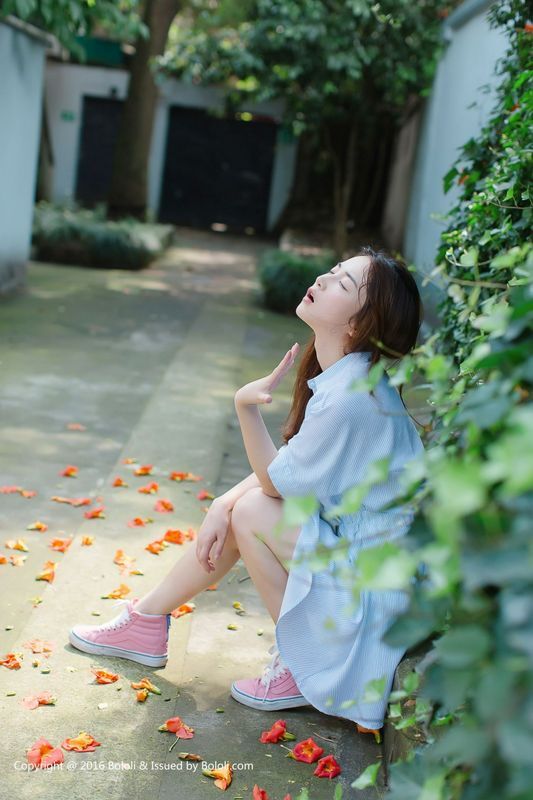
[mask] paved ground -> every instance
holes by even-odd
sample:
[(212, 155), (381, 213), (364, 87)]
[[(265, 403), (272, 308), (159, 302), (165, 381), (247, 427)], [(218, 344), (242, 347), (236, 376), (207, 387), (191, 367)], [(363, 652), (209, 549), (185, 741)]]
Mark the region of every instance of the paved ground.
[[(0, 633), (0, 656), (12, 651), (25, 653), (21, 670), (0, 669), (0, 715), (10, 725), (4, 733), (1, 754), (4, 797), (85, 797), (143, 798), (203, 800), (219, 793), (211, 780), (177, 757), (177, 751), (190, 750), (210, 762), (239, 762), (227, 798), (251, 798), (254, 783), (266, 789), (273, 800), (308, 787), (311, 800), (332, 798), (336, 783), (343, 785), (343, 797), (374, 798), (377, 790), (356, 791), (349, 786), (366, 765), (381, 759), (381, 748), (370, 738), (355, 733), (353, 723), (308, 709), (272, 714), (246, 709), (228, 694), (233, 679), (260, 673), (275, 637), (272, 624), (240, 560), (216, 590), (195, 597), (196, 611), (172, 622), (169, 661), (165, 669), (153, 670), (120, 659), (94, 658), (69, 646), (67, 632), (74, 623), (105, 621), (118, 612), (101, 596), (125, 581), (139, 598), (160, 580), (189, 545), (171, 545), (156, 557), (143, 546), (170, 527), (199, 529), (205, 504), (195, 498), (199, 487), (218, 495), (250, 473), (232, 401), (236, 388), (271, 369), (295, 340), (304, 345), (310, 330), (296, 317), (276, 315), (263, 310), (254, 263), (265, 242), (178, 230), (176, 243), (156, 265), (137, 274), (30, 263), (27, 290), (0, 300), (0, 400), (3, 421), (0, 442), (0, 485), (18, 485), (37, 492), (35, 498), (0, 493), (0, 547), (8, 539), (24, 539), (29, 549), (23, 566), (0, 565), (2, 622)], [(260, 745), (258, 735), (280, 717), (299, 740), (312, 736), (343, 766), (343, 774), (335, 781), (312, 777), (312, 766), (294, 762), (279, 745)], [(62, 770), (23, 771), (26, 748), (42, 735), (56, 745), (85, 729), (103, 744), (93, 753), (67, 753)], [(279, 428), (289, 408), (291, 381), (285, 380), (271, 406), (261, 409), (275, 442), (280, 445)], [(85, 519), (81, 509), (51, 501), (52, 495), (90, 497), (105, 504), (106, 519)], [(195, 737), (170, 749), (174, 735), (157, 731), (162, 721), (177, 714), (196, 729)], [(160, 494), (174, 503), (173, 514), (152, 513), (154, 497), (139, 494), (134, 488), (151, 479), (161, 482)], [(148, 674), (163, 693), (138, 704), (129, 683)], [(112, 557), (118, 547), (134, 557), (144, 576), (121, 577)], [(53, 653), (36, 668), (25, 643), (35, 637), (54, 642)], [(57, 705), (28, 710), (21, 705), (23, 696), (48, 689), (57, 696)], [(90, 668), (93, 663), (115, 670), (122, 676), (118, 684), (96, 686)], [(135, 478), (122, 460), (129, 457), (154, 465), (153, 478)], [(205, 477), (201, 483), (177, 483), (167, 479), (169, 470), (191, 471)], [(75, 537), (66, 554), (52, 551), (47, 544), (54, 535)], [(58, 563), (52, 584), (34, 579), (49, 559)], [(156, 521), (145, 528), (131, 528), (125, 523), (135, 516), (154, 516)], [(63, 478), (58, 475), (69, 463), (79, 467), (79, 478)], [(49, 524), (47, 533), (26, 530), (36, 519)], [(130, 483), (128, 490), (111, 487), (118, 474)], [(238, 599), (248, 613), (239, 617), (231, 605)], [(96, 536), (92, 547), (81, 546), (82, 535)], [(71, 422), (86, 425), (86, 431), (68, 430)], [(1, 547), (6, 556), (19, 552)]]

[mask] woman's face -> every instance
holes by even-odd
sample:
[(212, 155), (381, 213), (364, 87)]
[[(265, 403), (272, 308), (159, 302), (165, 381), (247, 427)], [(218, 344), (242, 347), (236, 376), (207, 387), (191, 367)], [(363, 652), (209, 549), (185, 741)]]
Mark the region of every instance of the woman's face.
[[(348, 321), (364, 304), (366, 296), (365, 279), (370, 260), (368, 256), (363, 255), (350, 258), (332, 267), (330, 271), (318, 276), (307, 294), (297, 306), (296, 313), (304, 321), (317, 333), (322, 330), (344, 336), (349, 332)], [(309, 298), (310, 293), (313, 299)]]

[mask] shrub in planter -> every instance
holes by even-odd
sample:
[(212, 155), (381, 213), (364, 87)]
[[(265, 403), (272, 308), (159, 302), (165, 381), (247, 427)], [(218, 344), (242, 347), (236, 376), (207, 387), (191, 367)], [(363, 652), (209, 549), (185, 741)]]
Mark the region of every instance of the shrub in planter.
[(152, 226), (133, 219), (114, 221), (106, 220), (102, 209), (92, 210), (80, 209), (73, 207), (60, 207), (42, 202), (35, 207), (32, 242), (35, 246), (35, 258), (42, 260), (97, 267), (137, 270), (143, 268), (161, 253), (168, 240), (169, 227), (165, 226)]
[(283, 250), (273, 249), (265, 252), (261, 257), (258, 268), (260, 281), (264, 291), (264, 305), (271, 310), (286, 313), (292, 313), (318, 275), (331, 268), (335, 263), (334, 255), (331, 251), (317, 256), (306, 256)]

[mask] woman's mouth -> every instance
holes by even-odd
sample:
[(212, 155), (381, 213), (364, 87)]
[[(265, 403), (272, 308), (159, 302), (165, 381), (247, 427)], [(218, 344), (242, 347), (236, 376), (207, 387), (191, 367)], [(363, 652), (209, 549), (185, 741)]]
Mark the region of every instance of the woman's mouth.
[(304, 299), (308, 301), (309, 302), (314, 302), (314, 299), (310, 289), (308, 291), (304, 297)]

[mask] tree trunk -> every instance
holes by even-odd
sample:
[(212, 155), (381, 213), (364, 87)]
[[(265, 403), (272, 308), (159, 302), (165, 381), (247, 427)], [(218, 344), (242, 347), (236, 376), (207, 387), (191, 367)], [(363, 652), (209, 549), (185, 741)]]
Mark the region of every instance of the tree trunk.
[(157, 94), (157, 90), (149, 65), (149, 59), (164, 52), (170, 26), (180, 7), (180, 0), (146, 0), (143, 19), (150, 32), (149, 39), (139, 37), (136, 43), (136, 50), (130, 65), (130, 78), (127, 97), (124, 104), (114, 157), (110, 192), (108, 196), (108, 216), (112, 219), (130, 215), (144, 220), (146, 214), (148, 191), (148, 165)]
[(349, 129), (344, 159), (340, 157), (339, 153), (332, 139), (329, 129), (325, 127), (326, 143), (333, 165), (334, 228), (333, 245), (335, 256), (340, 262), (343, 258), (347, 248), (347, 226), (350, 204), (355, 178), (356, 149), (358, 134), (358, 118), (352, 118)]
[(391, 139), (392, 125), (388, 119), (382, 123), (374, 162), (372, 166), (371, 178), (366, 184), (368, 193), (364, 207), (359, 217), (359, 224), (364, 228), (367, 224), (377, 200), (378, 194), (383, 188), (383, 184), (385, 168), (390, 156), (391, 148)]

